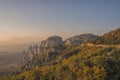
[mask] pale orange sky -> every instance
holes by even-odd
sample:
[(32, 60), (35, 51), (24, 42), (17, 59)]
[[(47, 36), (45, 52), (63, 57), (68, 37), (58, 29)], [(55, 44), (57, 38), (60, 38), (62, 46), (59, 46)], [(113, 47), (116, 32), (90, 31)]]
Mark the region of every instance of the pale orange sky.
[(105, 0), (100, 1), (94, 0), (79, 0), (75, 1), (71, 0), (70, 1), (64, 0), (36, 0), (38, 1), (30, 0), (0, 0), (0, 41), (7, 40), (8, 40), (15, 37), (31, 37), (46, 38), (53, 35), (58, 35), (63, 37), (64, 38), (85, 33), (91, 33), (99, 35), (104, 34), (102, 33), (107, 32), (120, 27), (120, 2), (119, 0), (113, 1), (115, 0), (109, 1), (110, 0), (103, 1)]

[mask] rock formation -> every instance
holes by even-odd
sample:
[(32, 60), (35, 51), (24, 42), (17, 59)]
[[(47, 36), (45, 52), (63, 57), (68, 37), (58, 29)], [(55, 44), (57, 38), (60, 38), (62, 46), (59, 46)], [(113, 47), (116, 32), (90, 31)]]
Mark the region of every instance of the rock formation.
[(48, 39), (41, 42), (40, 46), (34, 45), (36, 46), (29, 46), (28, 51), (28, 59), (31, 60), (37, 55), (40, 55), (45, 54), (50, 58), (56, 54), (61, 53), (59, 52), (66, 48), (65, 44), (61, 37), (57, 36), (52, 36), (48, 38)]
[(83, 35), (79, 35), (71, 37), (65, 40), (65, 44), (68, 45), (78, 45), (82, 44), (82, 43), (92, 39), (94, 39), (100, 37), (92, 34), (81, 34)]
[[(64, 41), (63, 41), (61, 37), (57, 36), (52, 36), (47, 39), (43, 41), (42, 40), (40, 45), (29, 46), (27, 55), (24, 60), (26, 61), (26, 65), (24, 67), (25, 71), (27, 69), (34, 68), (34, 67), (43, 65), (47, 62), (51, 61), (53, 59), (58, 55), (67, 47), (66, 44), (69, 45), (69, 44), (72, 45), (78, 45), (90, 39), (93, 39), (97, 37), (97, 36), (90, 34), (82, 34), (84, 35), (80, 35), (72, 37)], [(65, 55), (64, 57), (68, 56), (70, 55)], [(73, 54), (69, 54), (71, 55)]]

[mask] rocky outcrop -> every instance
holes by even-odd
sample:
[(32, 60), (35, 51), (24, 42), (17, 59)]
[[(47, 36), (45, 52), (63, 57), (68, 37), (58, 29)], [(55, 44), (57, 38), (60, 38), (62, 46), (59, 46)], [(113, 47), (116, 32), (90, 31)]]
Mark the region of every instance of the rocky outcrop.
[(25, 61), (27, 59), (30, 61), (36, 58), (37, 54), (38, 55), (46, 54), (47, 55), (47, 59), (50, 58), (51, 58), (62, 51), (62, 50), (66, 48), (66, 46), (64, 42), (61, 37), (57, 36), (52, 36), (47, 39), (41, 42), (41, 43), (38, 47), (37, 45), (33, 46), (29, 46), (28, 51), (28, 55), (25, 57)]
[[(43, 65), (48, 62), (52, 60), (58, 55), (66, 48), (66, 44), (69, 45), (78, 45), (90, 39), (95, 39), (93, 38), (99, 37), (91, 34), (83, 34), (81, 35), (75, 36), (68, 39), (64, 41), (63, 42), (62, 37), (56, 36), (52, 36), (47, 39), (43, 41), (42, 40), (40, 45), (29, 46), (27, 54), (24, 58), (24, 59), (26, 62), (25, 66), (24, 67), (25, 71), (27, 69), (34, 68), (34, 67)], [(63, 59), (70, 56), (71, 55), (72, 55), (72, 53), (70, 54), (65, 55), (59, 58), (61, 59), (58, 60)]]
[(62, 38), (58, 36), (54, 36), (50, 37), (46, 40), (41, 42), (40, 49), (41, 54), (45, 54), (54, 53), (58, 53), (62, 50), (65, 49), (65, 45), (63, 41), (62, 42)]
[(52, 36), (47, 39), (41, 42), (42, 43), (38, 46), (39, 45), (29, 46), (28, 50), (27, 55), (24, 56), (25, 65), (21, 67), (23, 67), (22, 71), (23, 70), (25, 70), (37, 67), (38, 66), (44, 65), (44, 63), (52, 59), (54, 59), (54, 57), (66, 48), (66, 46), (64, 42), (61, 37), (57, 36)]
[(79, 35), (71, 37), (65, 40), (65, 44), (68, 45), (79, 45), (83, 43), (84, 42), (88, 42), (86, 41), (90, 40), (100, 37), (92, 34), (81, 34), (83, 35)]
[(46, 40), (41, 42), (40, 49), (40, 53), (42, 54), (46, 54), (47, 56), (46, 60), (47, 59), (48, 59), (52, 58), (59, 53), (64, 49), (66, 48), (66, 46), (61, 37), (57, 36), (53, 36), (51, 37), (50, 37)]
[(58, 36), (52, 36), (47, 39), (43, 41), (40, 42), (42, 43), (38, 46), (39, 45), (29, 46), (27, 56), (24, 57), (24, 60), (27, 61), (31, 61), (36, 59), (38, 55), (44, 55), (45, 53), (46, 57), (46, 60), (48, 60), (52, 58), (58, 54), (67, 47), (65, 46), (68, 45), (78, 45), (82, 44), (82, 43), (92, 39), (98, 38), (98, 36), (91, 34), (81, 34), (83, 35), (78, 35), (67, 39), (64, 41), (63, 42), (62, 37)]

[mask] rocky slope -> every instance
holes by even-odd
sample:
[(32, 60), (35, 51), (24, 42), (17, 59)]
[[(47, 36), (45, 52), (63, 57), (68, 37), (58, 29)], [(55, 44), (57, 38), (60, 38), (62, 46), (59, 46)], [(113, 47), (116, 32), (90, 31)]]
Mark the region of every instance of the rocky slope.
[[(73, 53), (66, 54), (62, 54), (62, 52), (67, 48), (68, 50), (71, 45), (77, 45), (75, 46), (82, 44), (82, 43), (86, 43), (90, 41), (92, 41), (96, 42), (96, 40), (101, 38), (101, 37), (91, 34), (82, 34), (80, 35), (74, 36), (69, 38), (64, 41), (63, 41), (61, 37), (57, 36), (52, 36), (47, 39), (43, 41), (42, 40), (40, 45), (29, 46), (27, 54), (24, 57), (25, 65), (23, 66), (22, 67), (23, 70), (25, 70), (33, 68), (40, 66), (42, 66), (48, 64), (52, 64), (57, 63), (64, 59), (68, 58), (68, 57), (73, 55)], [(112, 35), (113, 33), (120, 34), (119, 33), (119, 29), (118, 29), (114, 31), (112, 31), (103, 35), (102, 37), (105, 37), (110, 38), (106, 36), (110, 36), (111, 33), (111, 37), (114, 36)], [(118, 36), (120, 35), (115, 35), (115, 34), (114, 35), (120, 37)], [(111, 39), (111, 38), (109, 39), (110, 41)], [(77, 52), (77, 51), (78, 50), (74, 51)], [(115, 43), (115, 40), (114, 41)]]
[[(38, 46), (39, 45), (29, 46), (27, 54), (24, 57), (25, 64), (26, 65), (22, 66), (22, 70), (25, 70), (33, 68), (40, 66), (47, 65), (45, 64), (50, 64), (50, 63), (52, 64), (57, 63), (66, 58), (68, 58), (68, 57), (73, 55), (73, 53), (67, 54), (63, 54), (61, 53), (65, 50), (64, 49), (68, 48), (69, 50), (70, 45), (79, 45), (89, 40), (91, 40), (97, 38), (98, 38), (98, 36), (91, 34), (81, 34), (83, 35), (78, 35), (67, 39), (64, 41), (63, 42), (62, 37), (56, 36), (52, 36), (47, 39), (43, 41), (40, 42), (42, 43)], [(77, 52), (77, 50), (74, 51)]]
[[(20, 74), (14, 75), (7, 77), (0, 78), (0, 80), (120, 80), (120, 49), (110, 48), (97, 47), (93, 46), (94, 47), (84, 46), (78, 46), (74, 45), (67, 48), (60, 54), (62, 54), (70, 57), (63, 60), (59, 63), (55, 64), (46, 65), (34, 68), (35, 69), (28, 70)], [(49, 61), (48, 62), (49, 64)]]
[(41, 42), (40, 49), (41, 54), (45, 54), (54, 53), (59, 53), (61, 50), (65, 49), (66, 46), (65, 45), (61, 37), (57, 36), (51, 36), (53, 37), (50, 37), (46, 40)]
[(66, 46), (64, 42), (61, 37), (57, 36), (52, 36), (47, 39), (41, 42), (41, 43), (38, 47), (37, 45), (33, 46), (29, 46), (28, 53), (23, 57), (25, 58), (23, 58), (26, 63), (23, 67), (24, 70), (32, 68), (43, 65), (44, 63), (52, 59), (53, 58), (66, 48)]
[[(75, 46), (82, 44), (82, 43), (86, 43), (93, 40), (97, 40), (98, 38), (102, 38), (101, 37), (91, 34), (82, 34), (80, 35), (74, 36), (69, 38), (64, 41), (63, 42), (62, 37), (56, 36), (52, 36), (43, 41), (42, 40), (40, 45), (29, 46), (28, 50), (26, 54), (23, 59), (25, 62), (25, 64), (21, 67), (21, 71), (27, 70), (30, 69), (37, 67), (38, 67), (50, 64), (54, 64), (58, 63), (67, 58), (73, 55), (74, 52), (78, 53), (77, 52), (77, 50), (74, 51), (73, 49), (73, 53), (65, 54), (62, 53), (65, 52), (66, 52), (65, 49), (68, 50), (66, 49), (70, 50), (69, 46), (70, 47), (72, 45), (77, 45)], [(112, 31), (113, 32), (107, 33), (103, 36), (105, 36), (109, 35), (110, 36), (109, 34), (116, 33), (116, 31)], [(117, 31), (118, 32), (119, 32), (119, 28)]]
[(83, 42), (87, 42), (88, 40), (92, 40), (97, 38), (100, 37), (92, 34), (82, 34), (80, 35), (74, 36), (69, 38), (65, 40), (65, 43), (68, 45), (79, 45), (83, 43)]

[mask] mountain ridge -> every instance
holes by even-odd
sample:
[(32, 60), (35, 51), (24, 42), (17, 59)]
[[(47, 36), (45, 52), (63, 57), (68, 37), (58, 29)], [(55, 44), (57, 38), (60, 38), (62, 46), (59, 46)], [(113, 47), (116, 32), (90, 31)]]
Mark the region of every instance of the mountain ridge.
[[(30, 46), (26, 56), (29, 56), (30, 53), (30, 57), (26, 58), (27, 61), (26, 61), (24, 65), (21, 65), (20, 71), (6, 77), (4, 77), (0, 78), (0, 80), (119, 80), (120, 78), (120, 45), (115, 43), (116, 44), (111, 44), (111, 40), (110, 38), (113, 37), (113, 39), (112, 40), (115, 41), (114, 36), (119, 38), (120, 36), (119, 37), (120, 34), (119, 29), (117, 29), (107, 33), (107, 37), (106, 38), (106, 34), (102, 36), (93, 39), (92, 37), (90, 41), (90, 39), (84, 42), (76, 44), (72, 44), (68, 45), (63, 41), (61, 37), (57, 36), (52, 36), (45, 40), (41, 42), (41, 43), (38, 48), (37, 45), (31, 46)], [(104, 41), (99, 40), (100, 39), (104, 37), (104, 36), (109, 43), (108, 44), (104, 44), (103, 45)], [(99, 41), (101, 43), (96, 44), (95, 41)], [(116, 33), (117, 35), (117, 36), (115, 35)], [(40, 52), (40, 53), (38, 52), (39, 50)], [(112, 33), (112, 37), (111, 35)]]

